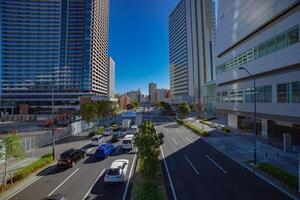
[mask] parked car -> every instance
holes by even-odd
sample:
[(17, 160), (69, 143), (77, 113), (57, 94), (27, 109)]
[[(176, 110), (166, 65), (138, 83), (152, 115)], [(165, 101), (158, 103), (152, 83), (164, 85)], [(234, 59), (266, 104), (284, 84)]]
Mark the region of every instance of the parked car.
[(120, 141), (119, 140), (119, 139), (121, 136), (121, 131), (115, 131), (117, 132), (113, 132), (112, 135), (111, 141), (114, 142)]
[(101, 145), (103, 141), (102, 138), (104, 136), (100, 135), (96, 135), (92, 137), (91, 140), (91, 145), (95, 145), (96, 146)]
[(106, 158), (109, 156), (114, 149), (114, 145), (110, 143), (106, 143), (108, 144), (103, 144), (99, 147), (98, 148), (95, 153), (95, 158), (101, 159)]
[(72, 166), (76, 165), (74, 164), (83, 158), (86, 157), (86, 152), (84, 150), (80, 149), (75, 149), (71, 148), (60, 155), (60, 158), (57, 163), (57, 167), (62, 168), (74, 167)]
[(125, 159), (118, 159), (113, 162), (108, 170), (107, 171), (104, 180), (107, 183), (121, 183), (125, 181), (126, 174), (128, 169), (129, 161)]
[(52, 195), (51, 195), (42, 199), (43, 200), (67, 200), (68, 199), (66, 194), (54, 194)]
[(130, 134), (131, 135), (126, 135), (123, 139), (122, 143), (122, 147), (124, 150), (128, 150), (133, 149), (134, 137), (134, 135)]
[(113, 132), (111, 128), (106, 128), (103, 133), (103, 136), (108, 136), (112, 135), (112, 131)]
[(132, 125), (129, 132), (131, 133), (129, 134), (134, 134), (134, 135), (138, 133), (139, 132), (138, 127), (137, 125)]

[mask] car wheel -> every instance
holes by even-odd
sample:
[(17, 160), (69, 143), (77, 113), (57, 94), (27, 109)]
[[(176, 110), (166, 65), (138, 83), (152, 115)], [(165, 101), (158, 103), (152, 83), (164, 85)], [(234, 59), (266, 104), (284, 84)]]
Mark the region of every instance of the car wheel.
[(88, 155), (86, 153), (83, 153), (83, 158), (84, 158)]

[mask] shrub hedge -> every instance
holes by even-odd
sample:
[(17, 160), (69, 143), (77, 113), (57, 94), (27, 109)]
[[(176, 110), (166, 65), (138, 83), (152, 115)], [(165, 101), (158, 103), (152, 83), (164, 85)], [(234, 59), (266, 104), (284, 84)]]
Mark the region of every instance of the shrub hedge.
[(13, 182), (19, 181), (20, 180), (30, 175), (31, 173), (36, 171), (41, 168), (46, 166), (52, 162), (53, 161), (53, 157), (52, 154), (46, 154), (36, 161), (29, 165), (15, 172), (13, 178)]
[(200, 128), (185, 121), (178, 118), (176, 118), (176, 120), (178, 123), (183, 125), (191, 130), (197, 134), (202, 136), (206, 137), (210, 135), (209, 132), (206, 131), (201, 129), (202, 128)]
[(133, 199), (136, 200), (163, 200), (163, 191), (160, 185), (158, 185), (155, 181), (151, 180), (147, 180), (143, 182), (143, 183), (135, 185), (133, 192)]
[(229, 133), (230, 131), (231, 130), (227, 127), (223, 127), (221, 130), (226, 133)]
[(97, 130), (94, 130), (89, 133), (89, 137), (92, 137), (96, 135), (102, 135), (104, 131), (104, 127), (100, 127), (102, 128), (98, 128)]
[(284, 171), (277, 167), (265, 162), (262, 162), (257, 164), (257, 168), (265, 172), (273, 177), (277, 179), (281, 182), (289, 187), (294, 189), (297, 190), (298, 186), (298, 181), (296, 176), (292, 175), (285, 171)]

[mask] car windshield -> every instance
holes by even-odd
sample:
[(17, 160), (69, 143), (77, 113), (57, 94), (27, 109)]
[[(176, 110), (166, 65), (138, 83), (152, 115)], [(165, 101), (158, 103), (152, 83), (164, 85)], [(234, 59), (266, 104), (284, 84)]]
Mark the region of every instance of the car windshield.
[(112, 168), (111, 170), (110, 168), (107, 174), (111, 176), (121, 175), (120, 174), (120, 169), (116, 168)]
[(90, 140), (94, 141), (98, 141), (98, 138), (93, 138)]
[(67, 160), (69, 158), (69, 154), (61, 154), (60, 159), (63, 160)]
[(123, 140), (123, 144), (131, 144), (131, 140)]
[(106, 128), (105, 131), (110, 131), (111, 129), (110, 128)]

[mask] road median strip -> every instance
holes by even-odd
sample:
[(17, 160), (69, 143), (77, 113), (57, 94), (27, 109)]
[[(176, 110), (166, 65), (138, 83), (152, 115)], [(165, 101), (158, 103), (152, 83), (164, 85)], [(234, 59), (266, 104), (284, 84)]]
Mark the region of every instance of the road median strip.
[(184, 120), (180, 119), (176, 117), (175, 120), (180, 124), (184, 126), (192, 131), (198, 135), (206, 137), (210, 135), (208, 132), (192, 124), (187, 122)]

